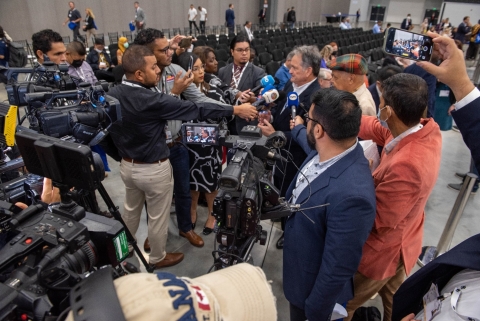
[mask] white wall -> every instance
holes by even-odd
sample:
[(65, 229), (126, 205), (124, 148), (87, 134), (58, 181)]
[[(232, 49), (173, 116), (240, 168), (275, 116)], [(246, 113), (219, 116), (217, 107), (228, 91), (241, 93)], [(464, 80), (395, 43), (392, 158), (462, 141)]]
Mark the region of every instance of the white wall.
[[(357, 10), (360, 9), (360, 21), (368, 21), (369, 19), (369, 6), (370, 0), (351, 0), (350, 3), (349, 14), (356, 14)], [(356, 21), (355, 18), (351, 18), (351, 22)]]
[(464, 16), (470, 16), (470, 21), (472, 25), (476, 24), (480, 18), (480, 4), (468, 3), (461, 3), (445, 2), (445, 6), (443, 12), (442, 18), (449, 18), (450, 23), (454, 26), (458, 26), (463, 20)]
[(412, 17), (413, 24), (419, 24), (423, 21), (423, 17), (425, 13), (425, 2), (413, 1), (391, 0), (388, 9), (387, 21), (393, 23), (400, 23), (406, 18), (408, 13), (410, 13)]

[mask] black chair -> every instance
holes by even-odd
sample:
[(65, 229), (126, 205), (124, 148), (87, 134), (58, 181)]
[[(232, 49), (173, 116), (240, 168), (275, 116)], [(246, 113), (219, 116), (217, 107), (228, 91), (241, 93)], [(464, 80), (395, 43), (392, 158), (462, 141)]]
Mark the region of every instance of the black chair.
[(220, 49), (224, 50), (228, 55), (230, 53), (230, 49), (228, 45), (224, 44), (218, 44), (216, 48), (216, 49)]
[(208, 34), (210, 35), (207, 35), (207, 39), (210, 40), (218, 41), (217, 40), (217, 39), (216, 35), (212, 34)]
[(108, 45), (108, 49), (110, 56), (112, 58), (112, 62), (115, 66), (116, 65), (118, 64), (118, 60), (117, 62), (113, 62), (113, 60), (117, 60), (117, 57), (118, 43), (112, 43)]
[(272, 61), (272, 57), (270, 53), (266, 52), (261, 52), (263, 53), (258, 54), (258, 58), (259, 58), (260, 65), (265, 66), (270, 62)]
[(228, 38), (226, 37), (220, 37), (218, 43), (221, 44), (227, 44), (227, 46), (230, 42)]
[(284, 59), (284, 55), (283, 51), (279, 49), (274, 49), (272, 53), (273, 61), (279, 62), (283, 60)]
[(255, 47), (259, 45), (263, 45), (262, 39), (256, 39), (254, 38), (251, 42), (252, 46)]
[(286, 44), (283, 42), (279, 42), (281, 43), (277, 43), (277, 49), (282, 50), (286, 47)]
[(291, 51), (292, 51), (292, 47), (286, 47), (282, 49), (283, 54), (285, 58), (286, 58)]
[(207, 45), (206, 44), (206, 42), (204, 40), (196, 38), (198, 39), (194, 42), (193, 43), (194, 47), (203, 46)]
[(275, 74), (280, 67), (280, 65), (279, 63), (275, 61), (270, 61), (272, 62), (267, 63), (265, 67), (265, 70), (268, 75), (275, 75)]
[(295, 39), (294, 44), (295, 42), (295, 46), (299, 46), (303, 45), (303, 43), (302, 39), (297, 39), (299, 38)]
[(197, 38), (197, 40), (201, 40), (205, 42), (206, 44), (207, 40), (207, 37), (204, 35), (198, 35)]
[(111, 44), (117, 43), (118, 41), (119, 35), (118, 37), (118, 32), (108, 32), (109, 42)]
[(266, 45), (267, 51), (268, 52), (272, 54), (273, 52), (276, 48), (276, 44), (274, 43), (270, 43)]
[(286, 46), (291, 48), (295, 47), (295, 42), (292, 40), (287, 40), (286, 42)]
[(265, 46), (261, 45), (254, 47), (258, 56), (260, 54), (262, 53), (265, 53), (266, 51), (266, 50)]
[(218, 61), (218, 63), (217, 68), (219, 69), (226, 66), (227, 64), (227, 62), (223, 61)]
[(220, 50), (215, 50), (215, 54), (217, 61), (227, 61), (229, 57), (228, 53), (224, 50), (222, 49), (218, 49)]
[(207, 40), (206, 45), (210, 47), (215, 48), (217, 47), (217, 41), (215, 40)]
[(65, 44), (69, 44), (70, 42), (70, 36), (63, 36), (62, 39), (63, 39), (63, 43)]

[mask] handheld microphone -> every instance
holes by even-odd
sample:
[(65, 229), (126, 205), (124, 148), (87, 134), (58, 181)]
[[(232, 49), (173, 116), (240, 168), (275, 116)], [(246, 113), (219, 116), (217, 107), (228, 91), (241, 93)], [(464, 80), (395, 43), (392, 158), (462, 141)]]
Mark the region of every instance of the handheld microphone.
[[(250, 90), (254, 93), (256, 92), (262, 88), (264, 88), (268, 86), (271, 86), (272, 88), (269, 89), (273, 89), (273, 85), (275, 82), (274, 78), (270, 75), (266, 75), (268, 76), (263, 77), (260, 82), (260, 85), (257, 86)], [(266, 92), (265, 89), (263, 93), (262, 91), (262, 95)]]
[(295, 92), (292, 92), (288, 93), (287, 105), (291, 108), (291, 115), (292, 119), (295, 119), (297, 112), (296, 114), (296, 109), (299, 105), (299, 97), (297, 93)]
[(252, 104), (254, 107), (257, 107), (257, 110), (260, 110), (260, 106), (271, 103), (277, 100), (286, 98), (285, 97), (285, 93), (281, 91), (282, 92), (279, 92), (275, 89), (273, 89), (263, 94), (262, 98), (258, 100)]

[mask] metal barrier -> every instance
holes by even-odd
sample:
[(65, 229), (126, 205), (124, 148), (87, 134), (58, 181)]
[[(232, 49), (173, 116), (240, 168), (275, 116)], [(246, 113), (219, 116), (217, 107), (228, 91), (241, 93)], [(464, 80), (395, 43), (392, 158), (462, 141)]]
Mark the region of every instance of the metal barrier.
[(478, 176), (472, 173), (468, 173), (465, 177), (462, 187), (458, 195), (450, 214), (437, 246), (425, 246), (422, 248), (422, 252), (417, 261), (417, 264), (422, 267), (429, 263), (438, 256), (445, 253), (449, 250), (454, 233), (461, 217), (476, 180), (478, 179)]

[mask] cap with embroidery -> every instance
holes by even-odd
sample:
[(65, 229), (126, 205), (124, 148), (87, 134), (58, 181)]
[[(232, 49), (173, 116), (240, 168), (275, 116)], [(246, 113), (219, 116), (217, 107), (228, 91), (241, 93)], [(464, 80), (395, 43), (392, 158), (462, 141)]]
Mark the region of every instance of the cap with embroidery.
[(363, 75), (367, 74), (368, 70), (368, 66), (367, 62), (364, 57), (358, 54), (348, 54), (337, 57), (334, 61), (330, 62), (328, 66), (331, 70), (335, 70), (344, 71), (348, 73), (355, 74)]
[[(264, 272), (259, 268), (243, 263), (192, 279), (184, 277), (177, 277), (171, 273), (161, 272), (154, 274), (145, 273), (131, 274), (114, 280), (114, 286), (126, 321), (165, 320), (198, 320), (221, 321), (273, 321), (277, 320), (275, 301), (270, 285), (267, 281)], [(71, 312), (67, 320), (74, 320)]]

